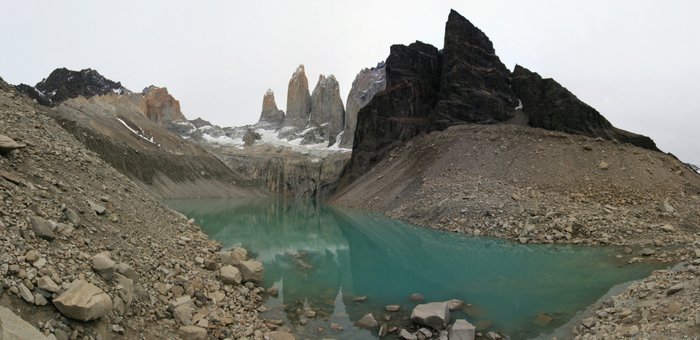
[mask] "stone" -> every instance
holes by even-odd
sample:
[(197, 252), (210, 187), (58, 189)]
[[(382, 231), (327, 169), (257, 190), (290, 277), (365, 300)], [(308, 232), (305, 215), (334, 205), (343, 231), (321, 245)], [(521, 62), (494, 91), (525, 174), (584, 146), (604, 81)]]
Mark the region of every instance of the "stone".
[(295, 337), (291, 333), (282, 331), (272, 331), (269, 336), (271, 340), (295, 340)]
[(72, 282), (67, 290), (54, 299), (53, 303), (60, 312), (65, 316), (76, 320), (87, 321), (98, 319), (110, 312), (112, 308), (112, 300), (109, 295), (96, 286), (91, 284), (86, 281), (78, 279)]
[(106, 280), (111, 280), (116, 270), (117, 265), (110, 257), (109, 252), (101, 252), (92, 257), (92, 267), (94, 271), (100, 275)]
[(305, 127), (309, 120), (309, 116), (311, 109), (311, 97), (309, 91), (308, 79), (305, 74), (304, 65), (299, 65), (289, 81), (287, 95), (287, 102), (286, 115), (284, 121), (285, 126)]
[(365, 315), (359, 320), (355, 323), (356, 327), (372, 330), (378, 327), (379, 325), (377, 321), (374, 317), (372, 313), (370, 313)]
[(178, 331), (179, 335), (184, 339), (191, 340), (208, 340), (207, 330), (201, 327), (192, 325), (186, 325), (179, 328)]
[(4, 135), (0, 134), (0, 154), (5, 154), (17, 149), (19, 149), (25, 147), (26, 145), (18, 143), (9, 137)]
[(36, 261), (40, 258), (40, 254), (35, 250), (29, 250), (25, 255), (25, 259), (26, 261), (31, 263)]
[(62, 289), (48, 276), (41, 276), (37, 281), (37, 286), (41, 289), (52, 293), (56, 293), (60, 291)]
[(31, 291), (24, 283), (20, 283), (18, 286), (19, 292), (20, 297), (21, 297), (27, 302), (31, 304), (34, 304), (34, 296)]
[(32, 339), (41, 340), (48, 339), (31, 324), (17, 315), (11, 310), (0, 305), (0, 339), (7, 340), (13, 340)]
[(241, 261), (246, 261), (248, 258), (248, 253), (246, 249), (239, 247), (234, 247), (232, 250), (219, 252), (220, 262), (224, 265), (229, 265), (238, 266)]
[(394, 305), (389, 305), (385, 306), (385, 310), (389, 312), (396, 312), (400, 310), (401, 309), (401, 305), (400, 305), (392, 304)]
[(687, 287), (686, 286), (684, 283), (680, 283), (670, 287), (666, 292), (666, 295), (669, 296), (679, 292)]
[(168, 305), (168, 309), (172, 312), (173, 311), (177, 308), (182, 305), (187, 305), (191, 308), (195, 309), (195, 304), (190, 297), (190, 296), (185, 295), (174, 299), (170, 301)]
[(220, 269), (219, 277), (221, 281), (225, 284), (237, 285), (240, 284), (243, 278), (241, 273), (238, 268), (231, 265), (226, 265)]
[(661, 226), (661, 230), (665, 232), (673, 232), (675, 231), (675, 227), (671, 225), (667, 224)]
[(90, 200), (87, 200), (88, 204), (93, 211), (98, 215), (105, 215), (106, 213), (106, 207), (95, 202)]
[(411, 320), (418, 324), (430, 327), (437, 330), (445, 329), (449, 323), (450, 319), (450, 311), (446, 302), (431, 302), (433, 303), (419, 304), (414, 308), (411, 314)]
[(464, 307), (464, 303), (462, 300), (456, 299), (453, 299), (446, 301), (449, 309), (450, 311), (454, 311), (462, 309)]
[(139, 277), (139, 274), (129, 265), (125, 263), (122, 262), (117, 265), (116, 269), (118, 273), (134, 281), (138, 281)]
[(80, 227), (81, 225), (81, 218), (79, 214), (79, 213), (72, 209), (68, 208), (67, 208), (63, 210), (63, 212), (65, 220), (71, 223), (76, 227)]
[(658, 210), (665, 213), (673, 213), (675, 212), (675, 208), (671, 206), (668, 202), (669, 201), (665, 201), (659, 205)]
[(643, 248), (640, 253), (643, 256), (650, 256), (654, 254), (655, 254), (655, 250), (650, 248)]
[(48, 303), (47, 299), (42, 295), (37, 293), (35, 294), (34, 295), (34, 304), (37, 306), (43, 306), (48, 304)]
[(186, 304), (182, 304), (173, 310), (172, 314), (174, 319), (178, 322), (184, 325), (188, 325), (192, 324), (193, 311), (190, 305)]
[(537, 326), (543, 327), (549, 325), (554, 319), (554, 318), (546, 314), (543, 313), (538, 315), (537, 316), (534, 320), (533, 323)]
[(46, 220), (40, 217), (36, 216), (29, 217), (32, 228), (36, 236), (49, 241), (53, 240), (56, 237), (54, 232), (53, 225)]
[(458, 319), (452, 326), (449, 332), (449, 340), (474, 340), (476, 333), (476, 327), (464, 319)]
[(402, 328), (399, 333), (399, 338), (407, 340), (418, 340), (418, 337), (407, 330)]
[(363, 302), (367, 300), (367, 296), (355, 296), (352, 298), (353, 302)]
[(243, 282), (254, 282), (259, 284), (263, 282), (264, 270), (262, 263), (258, 261), (252, 260), (246, 261), (241, 261), (237, 268), (239, 269), (242, 276)]
[(420, 302), (424, 300), (424, 296), (422, 294), (418, 293), (414, 293), (410, 295), (410, 299), (413, 301)]
[(607, 162), (603, 161), (602, 161), (598, 164), (598, 168), (602, 170), (607, 170), (609, 168), (609, 164)]
[(271, 89), (268, 89), (265, 94), (263, 98), (261, 114), (258, 123), (267, 123), (275, 127), (279, 127), (284, 120), (285, 114), (283, 111), (279, 110), (276, 104), (274, 93)]

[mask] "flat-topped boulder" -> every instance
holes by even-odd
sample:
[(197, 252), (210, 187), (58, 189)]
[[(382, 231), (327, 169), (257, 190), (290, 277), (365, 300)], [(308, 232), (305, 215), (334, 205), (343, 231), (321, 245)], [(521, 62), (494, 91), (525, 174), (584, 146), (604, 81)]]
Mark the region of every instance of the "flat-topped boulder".
[(449, 323), (450, 317), (450, 311), (447, 302), (431, 302), (433, 303), (419, 304), (414, 308), (411, 314), (411, 320), (416, 323), (422, 325), (438, 330), (445, 329)]
[(98, 319), (109, 313), (113, 306), (111, 297), (106, 293), (96, 286), (83, 280), (76, 280), (71, 283), (69, 288), (55, 299), (54, 298), (53, 303), (60, 312), (65, 316), (76, 320), (87, 321)]

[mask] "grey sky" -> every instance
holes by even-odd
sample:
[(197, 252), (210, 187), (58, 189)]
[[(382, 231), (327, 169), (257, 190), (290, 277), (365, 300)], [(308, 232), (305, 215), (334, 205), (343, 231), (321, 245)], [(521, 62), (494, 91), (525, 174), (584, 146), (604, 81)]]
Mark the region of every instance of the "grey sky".
[(491, 38), (502, 61), (511, 69), (517, 63), (548, 77), (554, 78), (621, 128), (651, 136), (664, 151), (672, 152), (685, 161), (700, 164), (700, 143), (696, 137), (700, 125), (698, 91), (700, 44), (700, 1), (642, 1), (636, 0), (560, 1), (556, 0), (516, 1), (245, 1), (15, 1), (2, 0), (0, 15), (0, 74), (7, 82), (35, 84), (59, 66), (73, 69), (92, 68), (136, 92), (151, 84), (166, 86), (181, 103), (183, 111), (188, 118), (202, 117), (220, 125), (240, 125), (255, 122), (259, 116), (263, 94), (268, 87), (275, 91), (278, 107), (285, 109), (287, 82), (298, 64), (305, 64), (312, 91), (320, 73), (335, 74), (340, 83), (343, 101), (357, 72), (386, 58), (391, 44), (420, 40), (442, 48), (444, 24), (450, 8), (454, 8), (480, 28)]

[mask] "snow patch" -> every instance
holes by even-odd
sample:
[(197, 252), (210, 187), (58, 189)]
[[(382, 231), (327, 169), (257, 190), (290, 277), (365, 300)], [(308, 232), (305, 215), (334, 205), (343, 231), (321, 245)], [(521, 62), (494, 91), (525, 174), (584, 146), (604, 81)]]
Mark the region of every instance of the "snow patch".
[(515, 110), (521, 110), (523, 109), (523, 105), (521, 100), (519, 98), (518, 101), (518, 106), (515, 107)]
[(161, 145), (156, 143), (153, 136), (149, 138), (145, 136), (145, 135), (138, 131), (130, 127), (126, 122), (121, 119), (117, 117), (116, 119), (130, 131), (141, 138), (147, 141), (160, 147)]

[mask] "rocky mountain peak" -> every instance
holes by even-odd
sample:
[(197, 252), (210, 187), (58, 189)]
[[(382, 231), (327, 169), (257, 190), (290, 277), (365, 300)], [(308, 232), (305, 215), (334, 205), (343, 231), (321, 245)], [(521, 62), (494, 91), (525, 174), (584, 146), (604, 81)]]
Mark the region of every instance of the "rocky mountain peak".
[(29, 85), (20, 84), (17, 89), (27, 94), (31, 97), (35, 99), (41, 104), (52, 106), (57, 105), (67, 99), (82, 96), (88, 98), (97, 95), (102, 95), (112, 93), (121, 95), (131, 93), (128, 89), (124, 88), (119, 82), (115, 82), (106, 78), (95, 70), (89, 68), (78, 71), (70, 70), (66, 68), (58, 68), (52, 72), (48, 77), (37, 83), (33, 91)]
[(160, 124), (169, 123), (175, 121), (182, 121), (187, 120), (181, 111), (179, 101), (174, 98), (168, 91), (166, 87), (159, 87), (152, 85), (143, 90), (141, 94), (143, 98), (139, 105), (146, 116), (150, 120)]
[(311, 109), (309, 122), (324, 127), (323, 133), (326, 140), (331, 141), (330, 145), (335, 143), (335, 137), (342, 131), (344, 122), (344, 107), (340, 95), (339, 84), (334, 75), (325, 76), (320, 74), (319, 80), (313, 91), (311, 98)]
[(262, 108), (261, 114), (259, 119), (259, 123), (266, 123), (274, 125), (277, 129), (284, 120), (285, 116), (283, 111), (279, 110), (276, 104), (274, 93), (271, 89), (268, 89), (263, 97)]
[(288, 126), (303, 127), (308, 123), (309, 115), (311, 108), (311, 97), (309, 90), (308, 80), (305, 73), (304, 65), (300, 64), (297, 68), (289, 82), (287, 96), (287, 106), (286, 115), (284, 121), (284, 125)]
[(344, 132), (340, 142), (340, 146), (345, 148), (352, 147), (354, 139), (354, 133), (357, 123), (357, 115), (358, 111), (369, 103), (376, 94), (382, 91), (386, 88), (386, 68), (384, 62), (380, 62), (376, 67), (366, 68), (360, 71), (353, 82), (346, 101)]

